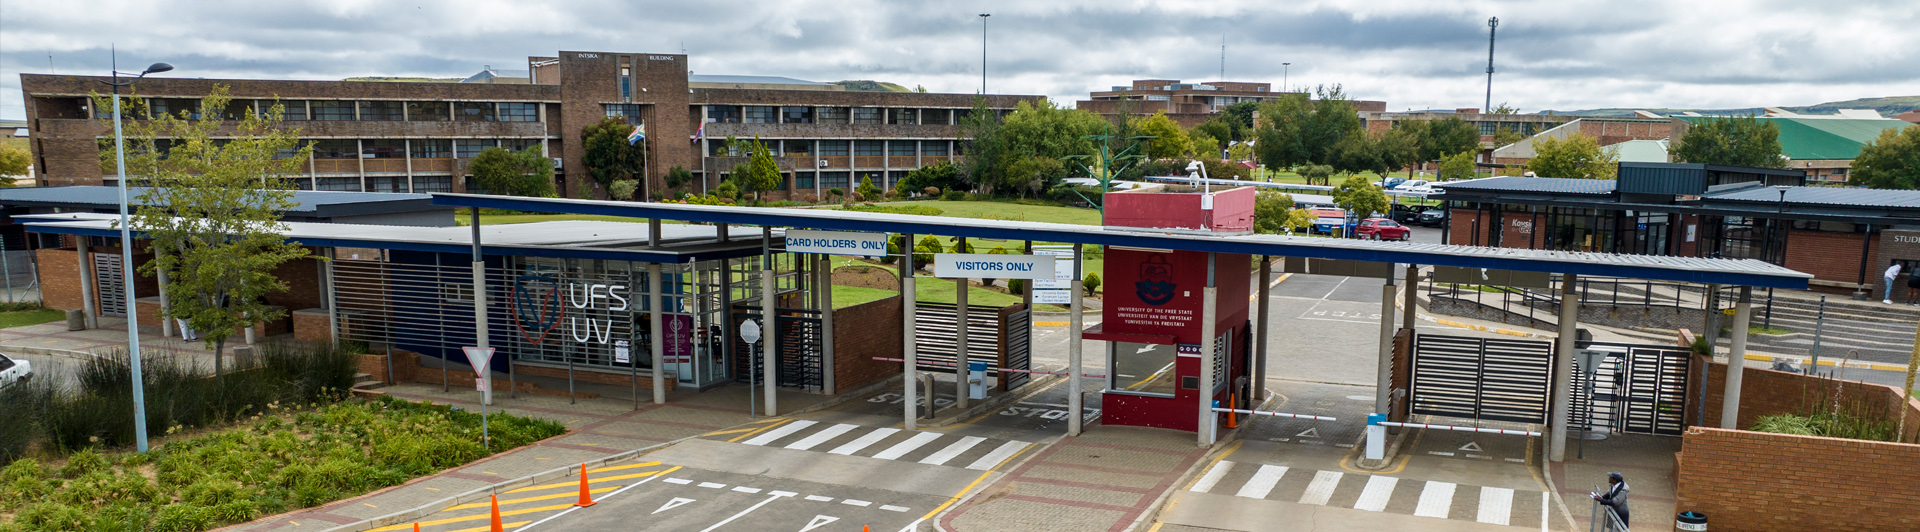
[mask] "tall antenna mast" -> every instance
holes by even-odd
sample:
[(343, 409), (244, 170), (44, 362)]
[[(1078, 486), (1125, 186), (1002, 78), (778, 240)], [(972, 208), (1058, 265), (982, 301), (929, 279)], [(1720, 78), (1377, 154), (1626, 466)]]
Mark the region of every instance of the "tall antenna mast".
[(1495, 34), (1499, 21), (1497, 17), (1492, 17), (1488, 20), (1489, 32), (1489, 60), (1486, 73), (1488, 77), (1487, 86), (1486, 99), (1482, 111), (1484, 113), (1491, 113), (1491, 82), (1493, 77), (1494, 71), (1493, 61), (1494, 57), (1494, 44)]
[(1226, 47), (1225, 36), (1223, 33), (1221, 43), (1221, 58), (1220, 75), (1219, 79), (1222, 81), (1226, 81), (1225, 72)]

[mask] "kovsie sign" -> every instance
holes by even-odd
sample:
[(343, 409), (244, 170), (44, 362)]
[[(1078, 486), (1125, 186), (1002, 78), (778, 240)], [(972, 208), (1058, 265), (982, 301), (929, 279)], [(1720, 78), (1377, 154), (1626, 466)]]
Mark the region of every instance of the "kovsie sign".
[(875, 233), (803, 230), (796, 229), (785, 232), (785, 248), (787, 252), (878, 257), (887, 254), (886, 233)]
[(991, 278), (1014, 279), (1052, 279), (1055, 274), (1055, 260), (1051, 257), (1026, 255), (988, 254), (938, 254), (935, 260), (935, 276), (941, 278)]

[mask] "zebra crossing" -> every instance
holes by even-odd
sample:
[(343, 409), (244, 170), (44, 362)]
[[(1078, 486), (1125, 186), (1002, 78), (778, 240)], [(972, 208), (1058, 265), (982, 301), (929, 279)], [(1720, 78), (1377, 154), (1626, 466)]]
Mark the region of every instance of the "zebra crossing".
[(1549, 493), (1488, 486), (1471, 486), (1439, 481), (1417, 481), (1389, 476), (1294, 468), (1282, 465), (1232, 462), (1223, 460), (1210, 466), (1187, 491), (1263, 500), (1272, 500), (1446, 519), (1465, 520), (1509, 526), (1546, 526)]
[(1016, 440), (1000, 440), (975, 436), (961, 436), (927, 431), (909, 432), (887, 427), (876, 428), (844, 423), (819, 422), (812, 420), (795, 420), (750, 435), (738, 444), (833, 454), (978, 470), (990, 470), (1028, 448), (1033, 443)]

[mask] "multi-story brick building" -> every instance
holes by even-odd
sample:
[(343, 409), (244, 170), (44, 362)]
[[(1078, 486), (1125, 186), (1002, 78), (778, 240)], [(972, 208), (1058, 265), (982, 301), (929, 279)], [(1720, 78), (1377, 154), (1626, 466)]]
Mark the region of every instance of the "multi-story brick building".
[[(555, 160), (559, 193), (604, 197), (583, 165), (582, 128), (611, 116), (646, 126), (648, 151), (643, 195), (664, 190), (664, 177), (672, 166), (686, 167), (699, 178), (688, 188), (695, 193), (710, 188), (741, 160), (724, 151), (723, 138), (759, 138), (770, 146), (786, 176), (784, 195), (818, 194), (829, 188), (850, 188), (864, 177), (885, 188), (914, 168), (958, 157), (959, 124), (974, 109), (977, 95), (845, 91), (840, 86), (780, 78), (689, 75), (686, 55), (600, 52), (562, 52), (555, 56), (528, 58), (526, 82), (448, 83), (147, 78), (134, 87), (155, 112), (198, 111), (198, 100), (218, 85), (227, 85), (234, 100), (224, 114), (230, 118), (283, 106), (282, 119), (314, 144), (314, 154), (294, 180), (301, 189), (397, 192), (465, 191), (466, 164), (486, 147), (536, 148)], [(22, 74), (22, 85), (39, 185), (96, 185), (113, 182), (111, 169), (103, 172), (97, 140), (111, 132), (98, 120), (108, 113), (93, 109), (88, 96), (101, 90), (100, 77)], [(1042, 96), (987, 95), (986, 106), (1004, 114), (1020, 100), (1040, 100)]]
[(1450, 111), (1436, 110), (1388, 112), (1383, 109), (1371, 110), (1362, 108), (1360, 113), (1366, 128), (1372, 132), (1384, 132), (1395, 127), (1396, 123), (1405, 121), (1438, 120), (1457, 118), (1475, 126), (1479, 131), (1482, 150), (1494, 149), (1494, 136), (1501, 129), (1507, 129), (1524, 136), (1530, 136), (1547, 131), (1576, 118), (1571, 116), (1532, 114), (1485, 113), (1477, 108), (1463, 108)]
[[(1114, 86), (1108, 91), (1093, 91), (1088, 100), (1076, 102), (1076, 108), (1111, 118), (1126, 113), (1145, 115), (1164, 113), (1183, 127), (1192, 127), (1210, 119), (1227, 106), (1243, 102), (1265, 102), (1283, 97), (1289, 93), (1272, 91), (1272, 83), (1220, 81), (1201, 83), (1182, 83), (1178, 80), (1158, 79), (1133, 80), (1131, 86)], [(1385, 110), (1385, 102), (1373, 101), (1353, 101), (1356, 108), (1363, 112), (1376, 112)]]

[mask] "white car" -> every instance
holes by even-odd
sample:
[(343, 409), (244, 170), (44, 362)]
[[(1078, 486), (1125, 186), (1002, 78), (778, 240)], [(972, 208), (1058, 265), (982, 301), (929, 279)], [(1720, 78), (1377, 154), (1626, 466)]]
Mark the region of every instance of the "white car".
[(0, 355), (0, 386), (9, 385), (17, 381), (29, 380), (32, 375), (31, 365), (28, 361), (12, 359), (4, 355)]

